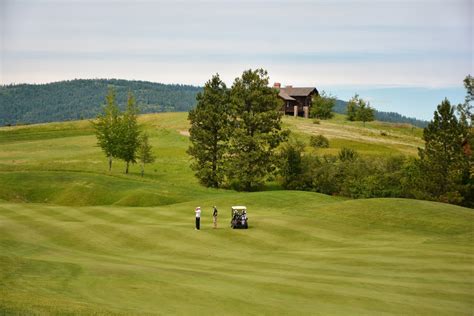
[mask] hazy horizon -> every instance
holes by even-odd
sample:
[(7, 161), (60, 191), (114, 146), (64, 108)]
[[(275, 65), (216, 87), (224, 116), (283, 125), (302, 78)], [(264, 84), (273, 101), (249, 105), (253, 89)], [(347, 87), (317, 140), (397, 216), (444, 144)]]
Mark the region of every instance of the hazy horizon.
[(271, 83), (275, 81), (296, 86), (313, 86), (347, 100), (355, 93), (368, 100), (377, 110), (394, 112), (421, 119), (430, 119), (437, 105), (446, 97), (454, 104), (462, 102), (465, 94), (462, 81), (473, 69), (473, 52), (472, 29), (473, 3), (469, 0), (443, 1), (272, 1), (244, 2), (228, 1), (217, 2), (207, 1), (146, 1), (132, 2), (107, 0), (66, 2), (43, 0), (0, 0), (0, 23), (1, 45), (0, 83), (43, 83), (75, 79), (112, 78), (195, 85), (202, 86), (213, 74), (219, 73), (228, 86), (246, 69), (265, 68), (269, 72)]

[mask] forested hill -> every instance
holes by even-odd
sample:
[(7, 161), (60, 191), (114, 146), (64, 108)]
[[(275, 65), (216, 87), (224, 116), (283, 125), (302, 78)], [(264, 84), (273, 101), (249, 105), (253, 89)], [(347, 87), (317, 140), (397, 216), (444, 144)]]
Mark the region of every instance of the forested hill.
[[(126, 102), (128, 91), (133, 91), (140, 109), (140, 113), (149, 113), (178, 111), (187, 111), (196, 104), (196, 94), (203, 88), (188, 85), (152, 83), (153, 82), (110, 79), (78, 79), (69, 81), (64, 81), (45, 84), (25, 84), (0, 86), (0, 126), (50, 122), (94, 118), (99, 112), (104, 102), (108, 87), (112, 86), (116, 89), (118, 103), (123, 108)], [(390, 122), (407, 123), (422, 127), (426, 126), (427, 122), (405, 117), (397, 113), (376, 111), (375, 116), (377, 120)], [(338, 99), (334, 110), (338, 113), (345, 113), (347, 102)]]
[(155, 83), (143, 81), (135, 81), (111, 79), (77, 79), (79, 80), (64, 81), (45, 84), (25, 84), (0, 86), (0, 125), (49, 122), (92, 118), (96, 116), (104, 103), (108, 87), (115, 87), (118, 104), (123, 108), (126, 103), (128, 91), (132, 91), (136, 98), (141, 113), (167, 112), (174, 111), (187, 111), (196, 104), (196, 95), (202, 88), (188, 85), (168, 84)]

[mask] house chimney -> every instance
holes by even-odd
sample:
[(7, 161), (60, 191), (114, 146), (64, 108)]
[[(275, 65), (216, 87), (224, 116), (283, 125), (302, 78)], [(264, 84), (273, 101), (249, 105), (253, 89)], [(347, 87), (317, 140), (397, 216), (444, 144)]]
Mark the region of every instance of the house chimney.
[(275, 82), (273, 86), (274, 88), (279, 89), (281, 88), (281, 83)]

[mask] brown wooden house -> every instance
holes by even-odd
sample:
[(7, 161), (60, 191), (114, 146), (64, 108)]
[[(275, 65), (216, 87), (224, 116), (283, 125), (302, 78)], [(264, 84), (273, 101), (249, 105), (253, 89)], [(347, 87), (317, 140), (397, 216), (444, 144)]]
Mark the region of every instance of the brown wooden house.
[(282, 88), (280, 83), (275, 83), (273, 87), (279, 91), (278, 97), (283, 100), (284, 104), (282, 110), (286, 115), (300, 116), (308, 118), (309, 116), (309, 111), (311, 104), (311, 100), (314, 95), (319, 95), (319, 94), (316, 88), (308, 87), (298, 87), (286, 86)]

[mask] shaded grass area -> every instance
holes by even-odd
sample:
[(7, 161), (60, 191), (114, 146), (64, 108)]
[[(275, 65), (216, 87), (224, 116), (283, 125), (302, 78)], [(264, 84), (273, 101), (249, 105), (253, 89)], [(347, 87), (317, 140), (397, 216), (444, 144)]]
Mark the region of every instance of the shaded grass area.
[[(243, 314), (377, 314), (470, 315), (474, 306), (472, 267), (474, 256), (472, 249), (472, 210), (443, 204), (396, 199), (382, 199), (347, 201), (312, 193), (271, 191), (255, 193), (228, 193), (199, 201), (203, 208), (202, 231), (193, 230), (193, 209), (198, 201), (151, 208), (138, 208), (102, 206), (88, 207), (48, 206), (42, 204), (0, 204), (0, 268), (1, 310), (14, 312), (137, 314)], [(230, 206), (244, 201), (249, 205), (250, 229), (241, 231), (228, 228)], [(211, 207), (215, 203), (220, 208), (219, 229), (212, 229)]]

